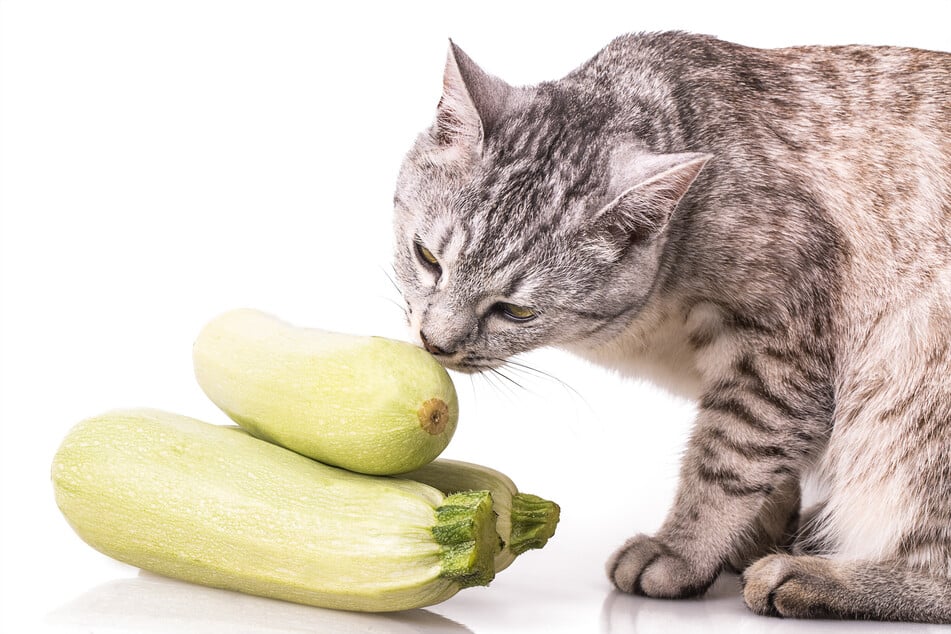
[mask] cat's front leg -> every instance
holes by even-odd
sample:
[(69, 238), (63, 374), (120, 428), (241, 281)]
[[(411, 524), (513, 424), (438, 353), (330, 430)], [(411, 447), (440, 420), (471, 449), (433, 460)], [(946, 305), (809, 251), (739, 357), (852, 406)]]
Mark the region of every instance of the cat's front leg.
[(788, 381), (803, 379), (791, 368), (784, 368), (776, 358), (746, 354), (733, 364), (729, 377), (722, 379), (706, 392), (681, 468), (679, 487), (675, 502), (659, 532), (653, 536), (640, 535), (629, 540), (608, 560), (607, 569), (610, 578), (621, 591), (661, 598), (680, 598), (702, 594), (729, 563), (739, 567), (777, 545), (798, 508), (798, 477), (807, 459), (824, 440), (827, 422), (821, 414), (825, 408), (810, 396), (825, 392), (802, 385), (792, 390)]

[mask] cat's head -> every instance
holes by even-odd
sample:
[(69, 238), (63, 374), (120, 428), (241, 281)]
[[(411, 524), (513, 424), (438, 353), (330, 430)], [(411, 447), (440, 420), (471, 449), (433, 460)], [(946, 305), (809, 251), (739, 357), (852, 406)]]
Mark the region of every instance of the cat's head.
[(648, 152), (642, 142), (624, 126), (624, 119), (606, 90), (600, 94), (568, 79), (527, 88), (516, 88), (484, 72), (457, 47), (451, 44), (444, 75), (444, 90), (433, 125), (419, 136), (402, 164), (395, 194), (395, 269), (413, 334), (447, 367), (470, 372), (498, 366), (514, 354), (545, 345), (594, 344), (608, 340), (637, 315), (655, 281), (670, 215), (710, 156), (696, 153), (660, 154)]

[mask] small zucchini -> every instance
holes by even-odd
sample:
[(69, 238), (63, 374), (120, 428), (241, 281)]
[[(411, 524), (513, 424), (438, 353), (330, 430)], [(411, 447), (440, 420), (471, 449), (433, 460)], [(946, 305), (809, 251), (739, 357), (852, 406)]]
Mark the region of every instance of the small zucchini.
[(399, 476), (435, 487), (447, 495), (470, 490), (490, 490), (493, 500), (493, 507), (497, 514), (496, 530), (504, 542), (502, 550), (496, 555), (494, 564), (496, 573), (509, 566), (517, 556), (530, 549), (542, 548), (553, 535), (560, 517), (560, 508), (556, 503), (531, 494), (519, 493), (512, 479), (497, 471), (481, 465), (455, 460), (439, 459), (419, 469)]
[(436, 458), (449, 443), (458, 421), (458, 402), (454, 386), (446, 370), (426, 351), (407, 343), (379, 337), (364, 337), (293, 326), (264, 313), (247, 308), (223, 314), (204, 326), (192, 348), (197, 381), (210, 399), (236, 422), (256, 436), (325, 463), (362, 473), (382, 475), (396, 474), (419, 468)]
[(433, 487), (414, 481), (358, 474), (322, 464), (237, 430), (155, 410), (123, 410), (88, 419), (71, 429), (55, 456), (51, 472), (57, 505), (81, 538), (99, 551), (134, 566), (190, 582), (323, 607), (364, 611), (392, 611), (440, 603), (464, 587), (487, 584), (494, 577), (493, 560), (500, 544), (488, 490), (445, 496)]

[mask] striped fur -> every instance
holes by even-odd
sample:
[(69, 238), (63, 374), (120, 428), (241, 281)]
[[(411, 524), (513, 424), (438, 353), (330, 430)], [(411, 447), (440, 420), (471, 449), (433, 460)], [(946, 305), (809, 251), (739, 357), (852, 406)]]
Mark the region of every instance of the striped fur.
[[(679, 491), (658, 534), (631, 538), (608, 562), (609, 577), (620, 590), (661, 598), (700, 595), (726, 567), (744, 571), (746, 604), (757, 613), (787, 616), (889, 619), (951, 623), (951, 54), (907, 49), (852, 46), (758, 50), (681, 32), (620, 37), (564, 79), (518, 88), (484, 72), (454, 45), (450, 48), (435, 124), (420, 135), (401, 167), (395, 198), (395, 266), (413, 330), (447, 367), (471, 372), (499, 366), (518, 352), (552, 344), (630, 374), (642, 375), (698, 401), (699, 413), (682, 465)], [(512, 319), (507, 303), (532, 309), (532, 319)], [(437, 259), (437, 266), (420, 260), (420, 245)]]

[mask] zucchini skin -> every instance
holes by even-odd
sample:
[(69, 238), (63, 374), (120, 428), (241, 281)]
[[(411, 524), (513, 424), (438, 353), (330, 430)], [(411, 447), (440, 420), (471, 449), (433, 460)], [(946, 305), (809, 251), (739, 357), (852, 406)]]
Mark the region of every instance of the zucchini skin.
[(233, 420), (254, 435), (324, 463), (366, 474), (391, 475), (416, 469), (432, 461), (446, 448), (455, 431), (459, 415), (457, 394), (448, 372), (426, 351), (408, 343), (380, 337), (367, 337), (294, 326), (261, 311), (237, 308), (208, 321), (192, 345), (196, 379), (207, 396)]
[(483, 491), (468, 497), (448, 498), (434, 488), (416, 482), (357, 474), (319, 463), (236, 430), (157, 410), (118, 410), (80, 422), (65, 438), (52, 463), (52, 478), (57, 505), (82, 540), (113, 558), (150, 571), (194, 583), (323, 607), (364, 611), (389, 611), (421, 607), (444, 601), (466, 585), (486, 585), (494, 574), (492, 562), (499, 545), (489, 493)]

